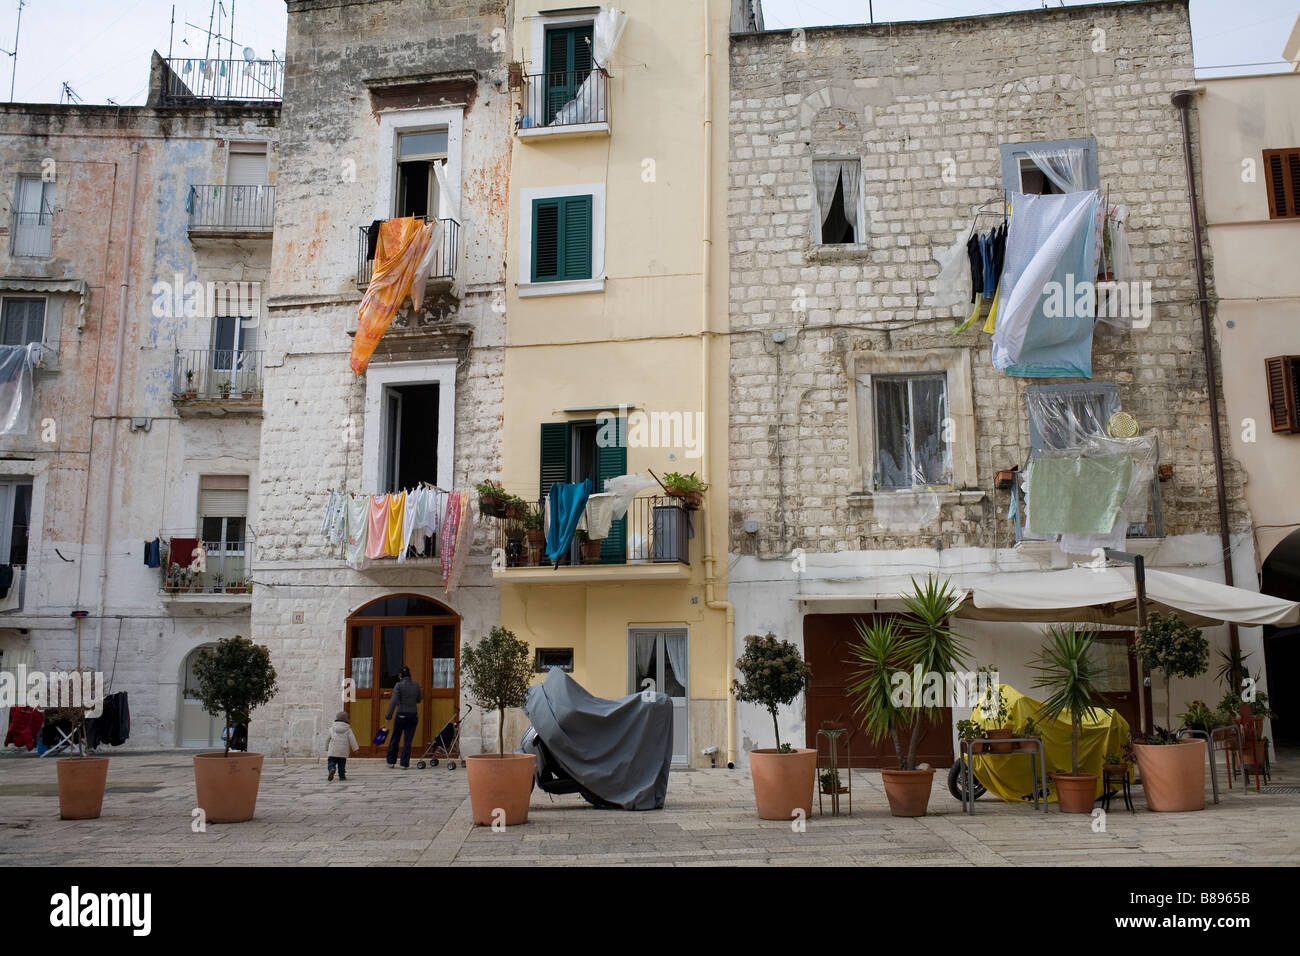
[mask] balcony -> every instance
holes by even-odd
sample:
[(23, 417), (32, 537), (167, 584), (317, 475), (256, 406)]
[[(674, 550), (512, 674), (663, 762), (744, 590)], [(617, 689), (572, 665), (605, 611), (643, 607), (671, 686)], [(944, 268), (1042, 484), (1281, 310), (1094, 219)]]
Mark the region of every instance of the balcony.
[(278, 103), (283, 99), (285, 64), (279, 60), (265, 60), (182, 58), (170, 58), (165, 61), (167, 69), (163, 71), (161, 99), (163, 105), (172, 106), (208, 105), (214, 102), (229, 103)]
[[(197, 537), (177, 534), (161, 536), (162, 558), (159, 570), (159, 588), (165, 600), (247, 605), (251, 603), (251, 565), (253, 536), (248, 532), (243, 540), (203, 541)], [(203, 549), (203, 570), (191, 570), (196, 560), (194, 552), (200, 545)]]
[(188, 230), (191, 236), (269, 238), (273, 227), (275, 204), (275, 187), (270, 185), (225, 185), (204, 184), (191, 186), (186, 201), (186, 208), (189, 215)]
[(173, 382), (173, 401), (181, 417), (237, 415), (261, 415), (263, 389), (263, 352), (259, 350), (223, 350), (189, 349), (176, 351)]
[[(441, 237), (435, 250), (428, 280), (428, 285), (450, 287), (455, 279), (458, 259), (460, 224), (455, 220), (447, 218), (439, 220), (442, 226)], [(360, 226), (358, 232), (357, 271), (356, 282), (358, 289), (365, 290), (369, 284), (373, 274), (374, 260), (374, 251), (370, 238), (371, 226)], [(414, 217), (422, 221), (426, 217)]]
[(694, 536), (693, 513), (682, 507), (680, 499), (668, 497), (641, 497), (633, 500), (626, 516), (614, 522), (606, 540), (588, 543), (586, 556), (577, 536), (556, 568), (547, 556), (539, 532), (528, 533), (520, 519), (499, 518), (493, 572), (494, 579), (522, 583), (559, 584), (632, 580), (684, 581), (690, 579), (689, 539)]
[(608, 77), (601, 69), (588, 72), (554, 72), (523, 76), (524, 110), (517, 122), (516, 134), (522, 139), (545, 136), (564, 136), (609, 135)]
[(51, 254), (53, 213), (49, 211), (39, 212), (20, 212), (15, 210), (12, 217), (12, 233), (11, 256), (19, 257), (48, 258)]

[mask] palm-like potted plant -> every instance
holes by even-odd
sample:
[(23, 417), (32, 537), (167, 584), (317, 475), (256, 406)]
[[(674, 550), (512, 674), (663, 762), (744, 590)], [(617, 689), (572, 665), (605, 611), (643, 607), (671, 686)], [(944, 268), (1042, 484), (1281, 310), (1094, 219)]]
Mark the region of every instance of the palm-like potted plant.
[[(207, 713), (223, 719), (228, 730), (239, 724), (247, 725), (254, 710), (272, 700), (277, 691), (277, 676), (267, 649), (242, 636), (220, 640), (214, 648), (203, 648), (193, 669), (197, 684), (197, 695)], [(194, 759), (198, 807), (204, 811), (206, 823), (231, 823), (249, 821), (254, 814), (264, 755), (256, 753), (231, 754), (228, 732), (224, 752), (199, 754)]]
[(1080, 773), (1079, 742), (1084, 717), (1091, 719), (1094, 713), (1103, 707), (1104, 701), (1098, 686), (1103, 674), (1101, 666), (1090, 655), (1096, 633), (1094, 628), (1069, 625), (1053, 625), (1046, 630), (1046, 639), (1034, 668), (1042, 674), (1033, 684), (1049, 692), (1038, 713), (1050, 719), (1058, 719), (1067, 714), (1071, 729), (1071, 773), (1053, 773), (1061, 812), (1089, 813), (1099, 794), (1097, 773)]
[[(1207, 741), (1200, 739), (1179, 740), (1175, 734), (1162, 737), (1134, 738), (1133, 749), (1148, 810), (1175, 812), (1204, 809), (1204, 796)], [(1155, 613), (1137, 637), (1132, 650), (1146, 669), (1162, 671), (1166, 681), (1166, 713), (1172, 717), (1171, 688), (1173, 678), (1192, 678), (1204, 673), (1209, 665), (1209, 646), (1201, 631), (1172, 614)]]
[(943, 695), (925, 695), (922, 687), (912, 686), (914, 674), (938, 675), (941, 687), (945, 676), (963, 669), (968, 654), (962, 637), (953, 632), (947, 622), (963, 601), (948, 581), (929, 575), (924, 583), (912, 580), (913, 591), (903, 596), (905, 612), (900, 618), (874, 617), (869, 623), (857, 622), (859, 639), (850, 649), (856, 667), (846, 687), (865, 731), (876, 740), (891, 739), (899, 767), (880, 770), (891, 813), (896, 816), (924, 816), (932, 789), (934, 768), (917, 766), (917, 750), (926, 722), (942, 718)]
[(753, 635), (747, 636), (744, 652), (735, 665), (741, 679), (732, 682), (736, 700), (757, 704), (769, 712), (773, 722), (776, 745), (774, 749), (750, 749), (749, 758), (758, 814), (761, 819), (789, 821), (798, 810), (806, 817), (811, 811), (816, 770), (816, 750), (807, 748), (795, 748), (781, 742), (778, 718), (779, 706), (791, 704), (805, 688), (811, 676), (811, 671), (794, 644), (769, 633), (763, 636)]
[(531, 754), (504, 752), (504, 728), (507, 708), (523, 706), (533, 676), (532, 657), (528, 644), (506, 628), (496, 626), (475, 646), (466, 646), (462, 652), (461, 673), (467, 691), (486, 710), (496, 710), (498, 717), (498, 752), (467, 756), (465, 760), (474, 824), (489, 825), (499, 822), (509, 825), (526, 824), (536, 758)]

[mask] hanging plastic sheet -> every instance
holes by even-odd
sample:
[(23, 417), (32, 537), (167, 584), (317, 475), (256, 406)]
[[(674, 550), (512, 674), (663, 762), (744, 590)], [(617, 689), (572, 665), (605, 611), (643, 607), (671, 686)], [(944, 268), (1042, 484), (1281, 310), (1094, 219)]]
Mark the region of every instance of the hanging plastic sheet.
[(559, 109), (550, 125), (568, 125), (607, 122), (606, 93), (597, 85), (600, 81), (601, 71), (606, 69), (617, 47), (627, 23), (627, 14), (612, 8), (602, 8), (595, 16), (593, 22), (593, 69), (580, 86), (574, 98)]
[(932, 306), (937, 307), (955, 306), (966, 302), (968, 298), (966, 287), (968, 276), (967, 240), (966, 236), (970, 233), (968, 228), (953, 243), (937, 257), (940, 269), (934, 285)]
[(381, 224), (376, 248), (374, 272), (358, 310), (358, 327), (351, 352), (350, 365), (356, 375), (364, 374), (371, 356), (390, 325), (400, 305), (411, 290), (416, 270), (424, 255), (431, 237), (433, 226), (409, 217), (386, 220)]
[(32, 372), (41, 360), (42, 347), (38, 342), (24, 345), (0, 345), (0, 435), (26, 435), (29, 429), (32, 415), (33, 391)]
[(1082, 390), (1065, 386), (1061, 387), (1030, 388), (1025, 392), (1031, 436), (1037, 436), (1036, 448), (1063, 450), (1081, 445), (1087, 438), (1107, 435), (1108, 424), (1112, 416), (1120, 410), (1117, 393), (1109, 390), (1099, 392), (1094, 389)]
[(604, 485), (604, 491), (615, 494), (615, 500), (612, 513), (612, 520), (617, 521), (625, 516), (634, 497), (642, 491), (657, 486), (657, 482), (653, 479), (641, 474), (629, 474), (606, 479)]
[[(1094, 233), (1098, 195), (1094, 190), (1063, 195), (1014, 195), (1004, 268), (997, 325), (993, 334), (993, 365), (1011, 375), (1033, 377), (1091, 376), (1091, 340), (1093, 320), (1090, 313), (1077, 316), (1075, 288), (1081, 279), (1095, 276)], [(1049, 283), (1056, 283), (1058, 315), (1045, 313)]]
[(1110, 534), (1128, 497), (1133, 467), (1133, 459), (1126, 454), (1091, 457), (1053, 452), (1061, 457), (1042, 457), (1031, 460), (1029, 468), (1028, 530), (1036, 534)]

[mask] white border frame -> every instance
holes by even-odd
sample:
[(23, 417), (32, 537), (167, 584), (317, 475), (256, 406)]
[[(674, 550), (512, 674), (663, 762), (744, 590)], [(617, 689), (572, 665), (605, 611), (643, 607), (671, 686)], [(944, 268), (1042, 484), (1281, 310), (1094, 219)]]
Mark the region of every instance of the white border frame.
[[(603, 291), (605, 282), (604, 248), (606, 228), (606, 183), (600, 182), (565, 186), (524, 188), (520, 190), (520, 230), (518, 295), (522, 297), (566, 294)], [(589, 195), (592, 199), (592, 279), (543, 282), (531, 282), (532, 252), (532, 207), (534, 200)]]
[(397, 140), (399, 132), (412, 132), (445, 128), (448, 134), (446, 175), (448, 184), (456, 193), (455, 198), (440, 194), (438, 218), (451, 218), (461, 222), (460, 198), (462, 165), (464, 110), (460, 107), (443, 107), (432, 109), (396, 109), (381, 112), (379, 118), (378, 180), (373, 219), (387, 219), (393, 216), (396, 199), (396, 174)]
[(411, 361), (372, 366), (367, 369), (364, 420), (362, 489), (364, 493), (377, 493), (382, 444), (387, 431), (383, 398), (387, 388), (392, 386), (437, 384), (439, 388), (437, 464), (436, 484), (445, 490), (453, 487), (457, 361), (452, 358), (424, 361)]

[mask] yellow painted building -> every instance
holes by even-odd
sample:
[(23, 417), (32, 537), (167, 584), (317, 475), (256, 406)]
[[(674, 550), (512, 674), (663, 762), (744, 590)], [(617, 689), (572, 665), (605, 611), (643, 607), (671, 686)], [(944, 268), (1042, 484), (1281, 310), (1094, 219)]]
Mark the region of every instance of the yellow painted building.
[(642, 491), (587, 564), (575, 544), (554, 567), (535, 547), (505, 540), (493, 573), (501, 589), (501, 622), (534, 647), (541, 665), (572, 666), (571, 676), (597, 697), (620, 697), (651, 682), (676, 702), (674, 761), (700, 767), (729, 760), (732, 703), (728, 698), (734, 651), (726, 596), (727, 514), (727, 245), (725, 207), (730, 0), (630, 0), (619, 10), (595, 7), (552, 10), (533, 0), (514, 4), (514, 61), (509, 82), (517, 116), (510, 176), (502, 482), (507, 490), (534, 503), (546, 499), (551, 483), (592, 479), (595, 492), (615, 474), (695, 473), (711, 485), (699, 510), (687, 513), (657, 487)]

